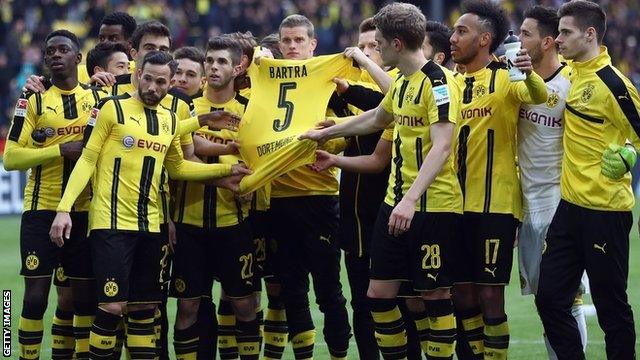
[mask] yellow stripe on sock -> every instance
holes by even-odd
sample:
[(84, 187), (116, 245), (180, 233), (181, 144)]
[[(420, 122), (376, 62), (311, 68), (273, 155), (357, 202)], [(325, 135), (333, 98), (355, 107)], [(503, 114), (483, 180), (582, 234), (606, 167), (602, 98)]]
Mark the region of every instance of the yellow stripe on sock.
[[(428, 332), (430, 328), (429, 319), (428, 317), (423, 317), (425, 318), (414, 319), (420, 342), (421, 351), (426, 354), (428, 350)], [(422, 336), (423, 333), (426, 336)]]
[(455, 338), (456, 320), (454, 314), (448, 314), (443, 316), (429, 318), (430, 328), (432, 332), (430, 336), (427, 353), (428, 357), (441, 358), (452, 358), (455, 351)]
[[(481, 314), (479, 314), (471, 318), (466, 319), (462, 319), (463, 327), (466, 333), (473, 333), (475, 331), (481, 334), (483, 330), (484, 326), (484, 321)], [(467, 334), (467, 338), (470, 346), (472, 350), (475, 355), (480, 355), (484, 353), (484, 342), (482, 337), (475, 339), (469, 339), (469, 335)]]
[(90, 335), (89, 342), (92, 347), (104, 350), (112, 349), (115, 345), (116, 340), (116, 336), (107, 336), (96, 334), (98, 333), (91, 332)]

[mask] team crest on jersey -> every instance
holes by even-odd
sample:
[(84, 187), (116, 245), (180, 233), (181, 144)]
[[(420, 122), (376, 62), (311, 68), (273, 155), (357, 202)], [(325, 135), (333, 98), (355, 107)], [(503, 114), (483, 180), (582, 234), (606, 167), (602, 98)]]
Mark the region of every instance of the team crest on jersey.
[(88, 101), (84, 101), (81, 106), (82, 106), (82, 111), (86, 113), (90, 112), (93, 107), (93, 104), (89, 103)]
[(485, 86), (481, 84), (475, 87), (474, 92), (476, 98), (480, 98), (484, 96), (485, 95), (487, 91)]
[(67, 280), (67, 276), (65, 275), (63, 267), (59, 266), (60, 267), (57, 267), (55, 272), (56, 278), (59, 282), (63, 282)]
[(403, 100), (406, 102), (410, 102), (413, 100), (414, 96), (414, 87), (410, 87), (407, 91), (405, 95), (405, 99)]
[(168, 134), (170, 132), (170, 128), (168, 123), (165, 121), (163, 121), (161, 125), (162, 129), (165, 134)]
[(560, 99), (557, 93), (550, 93), (546, 102), (546, 106), (549, 108), (553, 108), (557, 106), (559, 102)]
[(32, 271), (37, 269), (39, 266), (39, 262), (40, 262), (38, 257), (35, 253), (35, 252), (28, 255), (25, 260), (25, 266), (27, 269)]
[(179, 278), (176, 278), (175, 282), (174, 280), (174, 286), (177, 292), (179, 293), (183, 293), (186, 289), (186, 284), (183, 279)]
[(123, 146), (128, 149), (130, 149), (134, 146), (135, 142), (135, 141), (134, 137), (130, 136), (124, 136), (122, 140)]
[(592, 97), (595, 86), (589, 83), (583, 91), (581, 97), (581, 102), (585, 103), (589, 101), (591, 98)]
[(28, 101), (29, 100), (21, 98), (17, 100), (16, 107), (15, 106), (14, 116), (19, 117), (25, 117), (27, 113), (27, 109)]
[(113, 297), (117, 295), (119, 290), (119, 288), (116, 282), (114, 280), (116, 279), (111, 279), (105, 283), (103, 290), (105, 295), (109, 297)]

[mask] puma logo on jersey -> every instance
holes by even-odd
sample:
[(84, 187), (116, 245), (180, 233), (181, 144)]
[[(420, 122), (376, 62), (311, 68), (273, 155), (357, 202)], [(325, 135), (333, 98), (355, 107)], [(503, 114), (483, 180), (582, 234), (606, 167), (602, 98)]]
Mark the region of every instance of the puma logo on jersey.
[(135, 118), (131, 116), (130, 115), (130, 119), (134, 121), (139, 125), (140, 125), (140, 120)]
[(617, 96), (618, 100), (624, 100), (622, 99), (630, 100), (628, 96), (628, 93), (626, 93), (623, 95)]
[(437, 273), (434, 275), (430, 273), (428, 273), (427, 276), (427, 278), (433, 279), (434, 282), (438, 281), (437, 280), (437, 278), (439, 274)]
[(602, 251), (603, 254), (606, 254), (605, 247), (608, 244), (606, 243), (605, 243), (601, 245), (597, 244), (593, 244), (593, 247), (594, 249)]
[(484, 270), (484, 272), (490, 273), (494, 278), (496, 277), (495, 272), (497, 269), (497, 267), (496, 267), (492, 269), (491, 269), (487, 267), (485, 267)]
[(444, 83), (444, 77), (442, 77), (438, 79), (434, 79), (433, 82), (434, 86), (436, 84), (440, 84), (443, 85)]
[(57, 113), (57, 107), (59, 106), (54, 107), (56, 108), (49, 107), (51, 106), (46, 106), (47, 109), (53, 111), (56, 115)]
[(321, 236), (320, 234), (319, 239), (328, 243), (328, 244), (332, 243), (330, 241), (331, 236), (330, 235), (326, 237), (322, 235)]

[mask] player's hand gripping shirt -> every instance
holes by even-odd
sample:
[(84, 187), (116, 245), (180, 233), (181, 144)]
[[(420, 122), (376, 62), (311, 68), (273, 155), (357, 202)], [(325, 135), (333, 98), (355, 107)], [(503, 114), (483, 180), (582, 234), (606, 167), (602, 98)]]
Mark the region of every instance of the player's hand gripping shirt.
[(184, 161), (181, 149), (178, 129), (179, 123), (174, 114), (160, 106), (156, 108), (148, 107), (130, 95), (126, 94), (115, 98), (109, 98), (94, 110), (96, 116), (91, 118), (85, 135), (86, 143), (85, 148), (71, 176), (68, 186), (58, 207), (58, 211), (68, 212), (79, 192), (78, 188), (85, 186), (95, 171), (94, 192), (90, 208), (89, 229), (105, 229), (159, 232), (158, 189), (161, 183), (161, 172), (163, 164), (173, 177), (194, 180), (202, 180), (217, 176), (229, 176), (231, 166), (218, 164), (208, 165)]
[[(422, 69), (409, 76), (402, 75), (397, 78), (383, 100), (381, 105), (386, 112), (393, 114), (394, 120), (391, 169), (385, 203), (393, 207), (399, 203), (417, 177), (419, 170), (431, 147), (430, 126), (437, 122), (451, 122), (455, 124), (458, 110), (459, 96), (451, 73), (430, 60)], [(462, 213), (462, 193), (456, 177), (453, 160), (453, 156), (449, 156), (440, 173), (416, 203), (416, 211)]]
[(313, 192), (334, 194), (337, 189), (337, 179), (329, 172), (318, 174), (309, 169), (297, 168), (303, 165), (312, 163), (315, 158), (316, 143), (309, 140), (298, 141), (298, 137), (324, 119), (329, 99), (336, 86), (331, 80), (335, 77), (356, 80), (360, 77), (360, 70), (354, 66), (351, 59), (344, 58), (342, 54), (315, 57), (307, 60), (283, 60), (262, 58), (259, 65), (252, 64), (249, 69), (249, 75), (251, 79), (251, 100), (239, 128), (240, 153), (254, 173), (242, 179), (240, 192), (244, 194), (254, 191), (287, 172), (287, 179), (278, 179), (282, 187), (292, 189), (302, 189), (306, 193)]
[(631, 176), (628, 172), (621, 180), (612, 180), (601, 174), (601, 156), (610, 143), (621, 145), (630, 140), (636, 148), (640, 148), (640, 118), (638, 112), (640, 101), (637, 90), (628, 79), (612, 66), (607, 50), (604, 46), (598, 56), (586, 62), (572, 62), (571, 84), (564, 113), (565, 127), (563, 142), (564, 146), (564, 154), (562, 163), (561, 192), (562, 198), (574, 204), (588, 208), (600, 210), (625, 211), (633, 209), (634, 197), (631, 185)]
[[(177, 184), (175, 194), (176, 203), (174, 212), (172, 217), (174, 222), (192, 225), (208, 229), (237, 225), (247, 214), (248, 206), (241, 203), (231, 191), (218, 188), (214, 185), (197, 182), (182, 181)], [(197, 114), (206, 113), (217, 110), (224, 110), (242, 116), (249, 100), (237, 94), (234, 98), (223, 104), (217, 104), (213, 103), (203, 96), (194, 99), (194, 106)], [(195, 136), (201, 136), (210, 141), (221, 144), (226, 144), (236, 139), (238, 133), (227, 130), (214, 131), (204, 127), (196, 132)], [(235, 155), (224, 155), (222, 156), (209, 156), (201, 159), (206, 163), (238, 164), (240, 159)]]
[(462, 92), (462, 98), (459, 117), (458, 149), (457, 154), (458, 176), (464, 196), (464, 212), (512, 214), (515, 218), (521, 218), (521, 191), (516, 169), (516, 129), (519, 111), (522, 103), (540, 104), (547, 100), (546, 86), (542, 78), (533, 72), (528, 77), (526, 81), (510, 82), (508, 72), (504, 64), (492, 61), (488, 66), (473, 73), (468, 73), (458, 77), (459, 85)]
[[(43, 94), (29, 93), (20, 97), (16, 105), (13, 122), (9, 133), (4, 155), (4, 164), (7, 169), (30, 170), (26, 186), (23, 210), (55, 210), (62, 196), (75, 162), (61, 156), (59, 144), (81, 140), (91, 112), (101, 96), (107, 95), (97, 88), (92, 88), (80, 84), (72, 90), (66, 91), (51, 85)], [(74, 211), (87, 211), (89, 207), (90, 195), (89, 187), (86, 187), (79, 196), (73, 208)]]
[(563, 65), (555, 73), (545, 80), (548, 94), (547, 101), (541, 104), (523, 104), (519, 111), (518, 132), (518, 161), (523, 197), (523, 211), (536, 211), (556, 207), (560, 199), (560, 181), (562, 154), (563, 120), (566, 98), (571, 84), (569, 80), (570, 67)]

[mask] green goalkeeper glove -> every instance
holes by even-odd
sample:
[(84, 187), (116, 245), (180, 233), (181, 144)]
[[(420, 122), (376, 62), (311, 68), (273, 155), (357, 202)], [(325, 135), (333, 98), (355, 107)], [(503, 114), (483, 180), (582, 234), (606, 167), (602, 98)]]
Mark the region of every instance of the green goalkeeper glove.
[(630, 146), (622, 146), (615, 144), (610, 144), (608, 148), (603, 152), (601, 164), (601, 173), (608, 178), (615, 180), (619, 180), (628, 172), (632, 169), (636, 162), (637, 158), (637, 154), (634, 148)]

